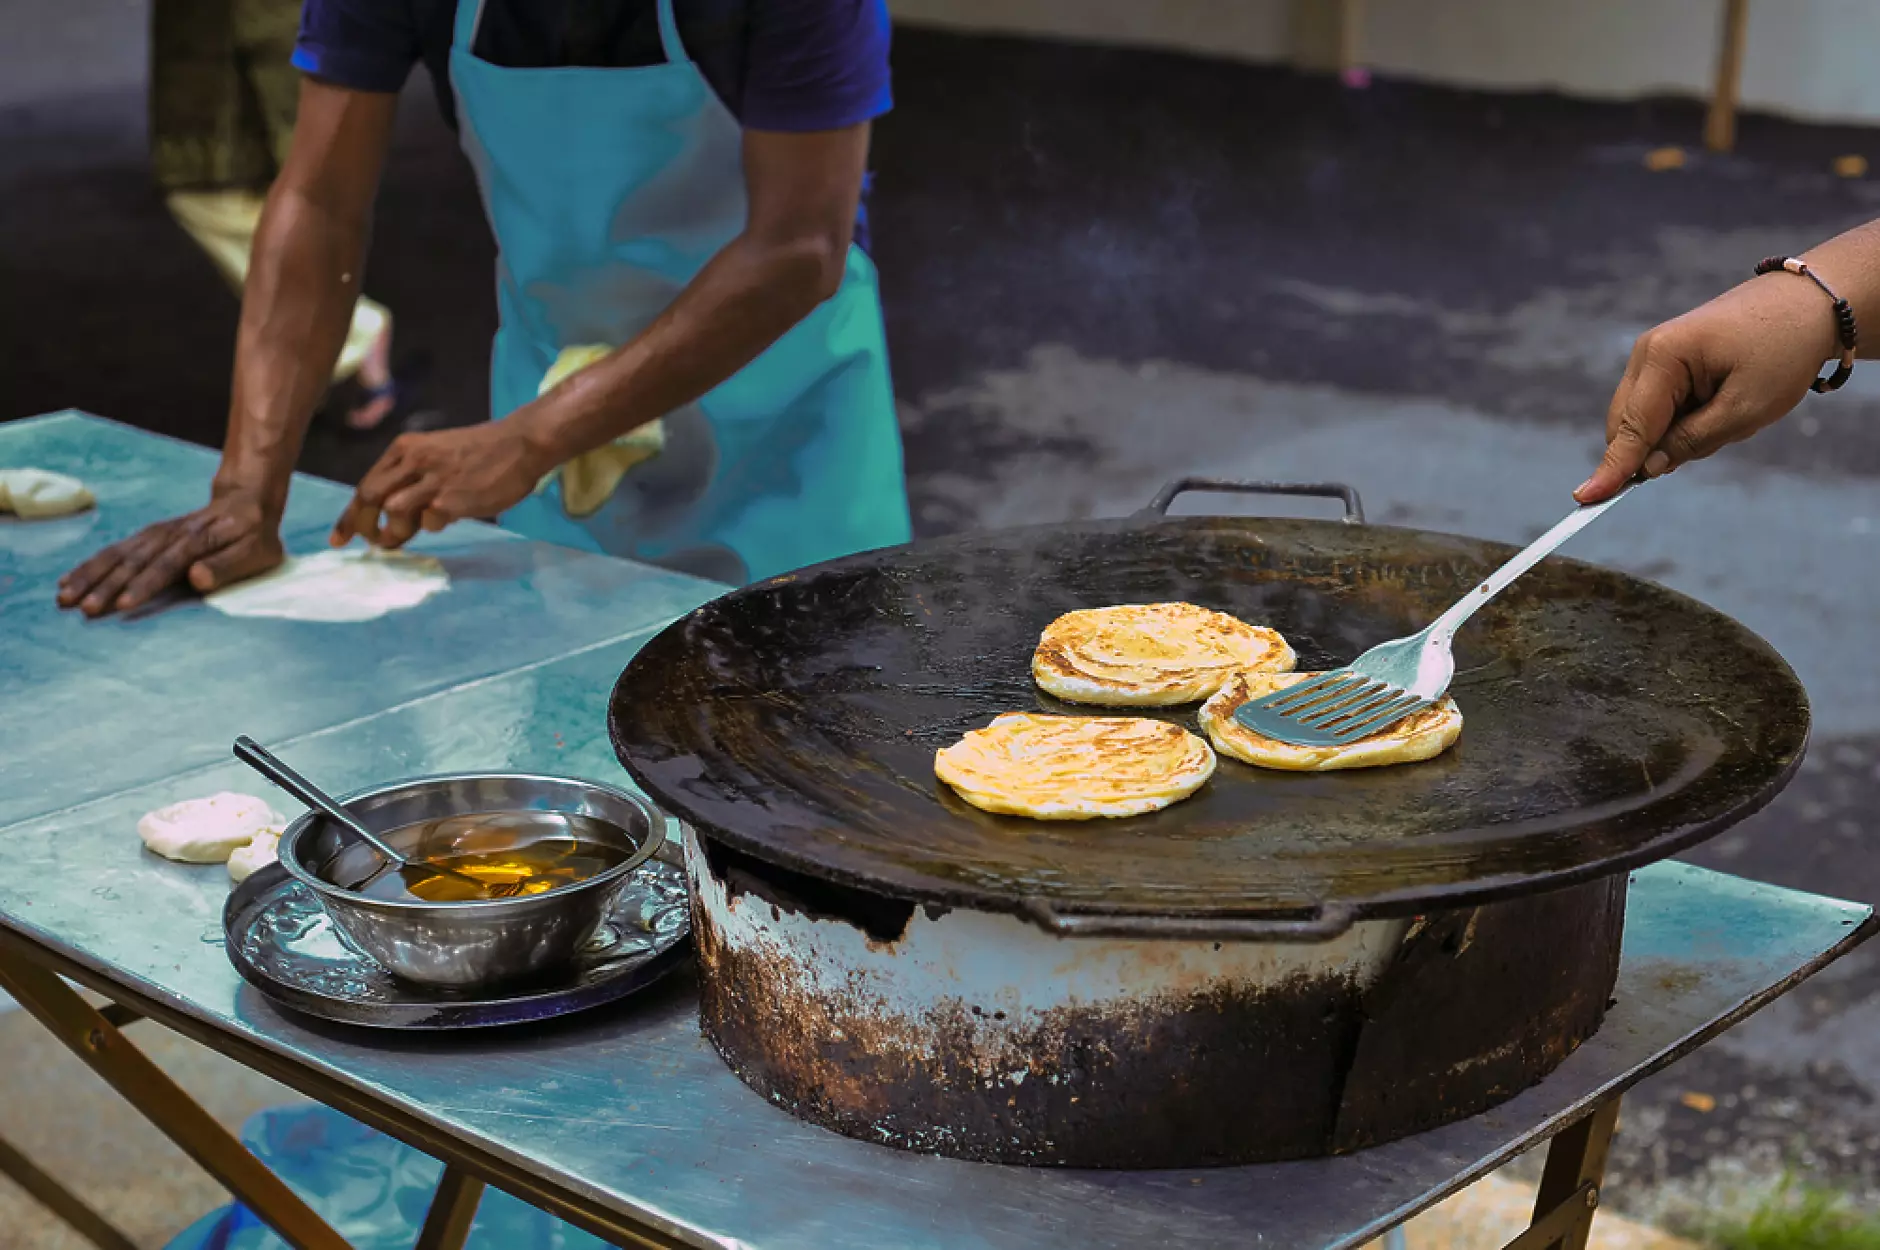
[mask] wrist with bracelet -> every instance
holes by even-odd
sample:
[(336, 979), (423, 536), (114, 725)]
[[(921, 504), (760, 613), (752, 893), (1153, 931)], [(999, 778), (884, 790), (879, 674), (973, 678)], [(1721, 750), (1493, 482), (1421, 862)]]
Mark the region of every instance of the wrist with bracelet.
[(1837, 340), (1840, 348), (1839, 359), (1832, 374), (1817, 378), (1810, 386), (1815, 393), (1826, 393), (1840, 389), (1851, 376), (1858, 348), (1858, 330), (1854, 313), (1848, 301), (1842, 298), (1802, 260), (1794, 257), (1767, 257), (1756, 266), (1755, 273), (1759, 276), (1780, 272), (1785, 272), (1810, 279), (1831, 301), (1836, 321)]

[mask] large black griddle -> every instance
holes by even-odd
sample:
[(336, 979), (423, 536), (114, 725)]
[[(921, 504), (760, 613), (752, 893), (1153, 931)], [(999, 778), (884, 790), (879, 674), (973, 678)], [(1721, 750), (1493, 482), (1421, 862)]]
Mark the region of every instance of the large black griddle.
[[(776, 867), (897, 899), (1017, 913), (1058, 932), (1281, 938), (1327, 937), (1361, 918), (1406, 915), (1554, 889), (1666, 857), (1764, 806), (1796, 771), (1809, 734), (1808, 700), (1794, 672), (1767, 643), (1725, 615), (1680, 594), (1612, 570), (1554, 557), (1485, 608), (1457, 639), (1454, 696), (1466, 716), (1460, 744), (1434, 762), (1318, 775), (1264, 772), (1223, 757), (1214, 779), (1192, 799), (1143, 818), (1061, 823), (992, 816), (966, 805), (932, 775), (933, 752), (1006, 710), (1081, 711), (1036, 689), (1027, 665), (1040, 630), (1063, 611), (1116, 603), (1186, 600), (1281, 630), (1308, 669), (1337, 666), (1375, 643), (1417, 630), (1514, 552), (1501, 543), (1367, 524), (1349, 487), (1276, 488), (1346, 497), (1345, 522), (1165, 515), (1183, 489), (1270, 490), (1267, 486), (1182, 480), (1138, 516), (944, 538), (838, 560), (732, 592), (672, 624), (641, 651), (616, 684), (609, 722), (618, 755), (644, 790), (710, 840)], [(1196, 729), (1192, 706), (1166, 715)]]

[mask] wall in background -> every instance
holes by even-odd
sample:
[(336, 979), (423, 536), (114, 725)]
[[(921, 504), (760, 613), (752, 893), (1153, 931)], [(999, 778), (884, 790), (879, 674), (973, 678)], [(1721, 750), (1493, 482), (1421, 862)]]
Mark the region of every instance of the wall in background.
[[(1554, 89), (1577, 95), (1618, 98), (1657, 94), (1709, 96), (1722, 18), (1723, 0), (1367, 0), (1360, 13), (1360, 62), (1386, 74), (1463, 86), (1519, 90)], [(888, 0), (899, 19), (918, 23), (1170, 48), (1259, 61), (1287, 61), (1295, 51), (1295, 4), (1329, 6), (1336, 0)], [(1743, 107), (1814, 120), (1880, 122), (1880, 5), (1870, 0), (1751, 0), (1742, 94)]]

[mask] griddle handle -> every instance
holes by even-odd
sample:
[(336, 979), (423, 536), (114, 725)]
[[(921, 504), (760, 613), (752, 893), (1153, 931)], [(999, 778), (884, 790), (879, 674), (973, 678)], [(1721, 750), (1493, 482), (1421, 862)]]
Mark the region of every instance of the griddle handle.
[(1286, 916), (1234, 916), (1217, 918), (1095, 913), (1060, 913), (1044, 900), (1030, 898), (1022, 904), (1027, 920), (1057, 936), (1210, 941), (1323, 942), (1343, 935), (1357, 919), (1350, 907), (1334, 904), (1317, 909), (1310, 914)]
[(1356, 488), (1340, 483), (1251, 482), (1200, 477), (1183, 477), (1172, 480), (1163, 487), (1140, 515), (1165, 516), (1173, 502), (1180, 494), (1192, 491), (1313, 497), (1338, 499), (1343, 503), (1345, 511), (1344, 519), (1347, 523), (1360, 524), (1365, 520), (1362, 503)]

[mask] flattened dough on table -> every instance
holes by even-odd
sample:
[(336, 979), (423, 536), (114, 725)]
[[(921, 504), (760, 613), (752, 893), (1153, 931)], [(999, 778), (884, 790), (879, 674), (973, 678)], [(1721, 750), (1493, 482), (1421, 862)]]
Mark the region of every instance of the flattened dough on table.
[(138, 821), (137, 833), (147, 847), (157, 854), (177, 862), (206, 864), (227, 862), (234, 852), (249, 845), (260, 833), (278, 831), (284, 824), (283, 818), (258, 797), (232, 792), (222, 792), (207, 797), (183, 800), (149, 812)]
[(1043, 630), (1030, 666), (1035, 682), (1048, 693), (1070, 702), (1108, 706), (1170, 706), (1201, 701), (1214, 693), (1237, 670), (1288, 671), (1297, 663), (1292, 648), (1276, 630), (1246, 623), (1229, 615), (1181, 601), (1077, 610), (1060, 616)]
[(228, 858), (227, 867), (230, 877), (235, 883), (239, 883), (262, 868), (277, 861), (277, 853), (280, 831), (275, 828), (265, 828), (256, 833), (248, 844), (235, 850)]
[(54, 518), (82, 511), (96, 503), (92, 492), (78, 479), (45, 470), (30, 468), (0, 469), (0, 513), (12, 513), (26, 519)]
[(1179, 726), (1161, 720), (1133, 717), (1077, 717), (1015, 712), (1000, 715), (984, 728), (967, 732), (959, 742), (936, 753), (935, 773), (968, 803), (988, 812), (1047, 820), (1080, 820), (1141, 815), (1167, 807), (1198, 791), (1214, 772), (1217, 760), (1206, 742)]
[(435, 558), (399, 551), (382, 551), (367, 547), (355, 547), (290, 558), (278, 569), (207, 595), (205, 602), (227, 615), (329, 623), (351, 623), (375, 619), (393, 611), (411, 608), (449, 587), (449, 576)]
[(1460, 736), (1464, 718), (1452, 699), (1444, 699), (1381, 732), (1341, 746), (1309, 747), (1280, 742), (1249, 730), (1234, 719), (1234, 712), (1244, 703), (1291, 686), (1318, 674), (1245, 672), (1236, 674), (1199, 709), (1200, 724), (1218, 752), (1256, 766), (1287, 771), (1323, 771), (1413, 763), (1433, 758), (1452, 746)]

